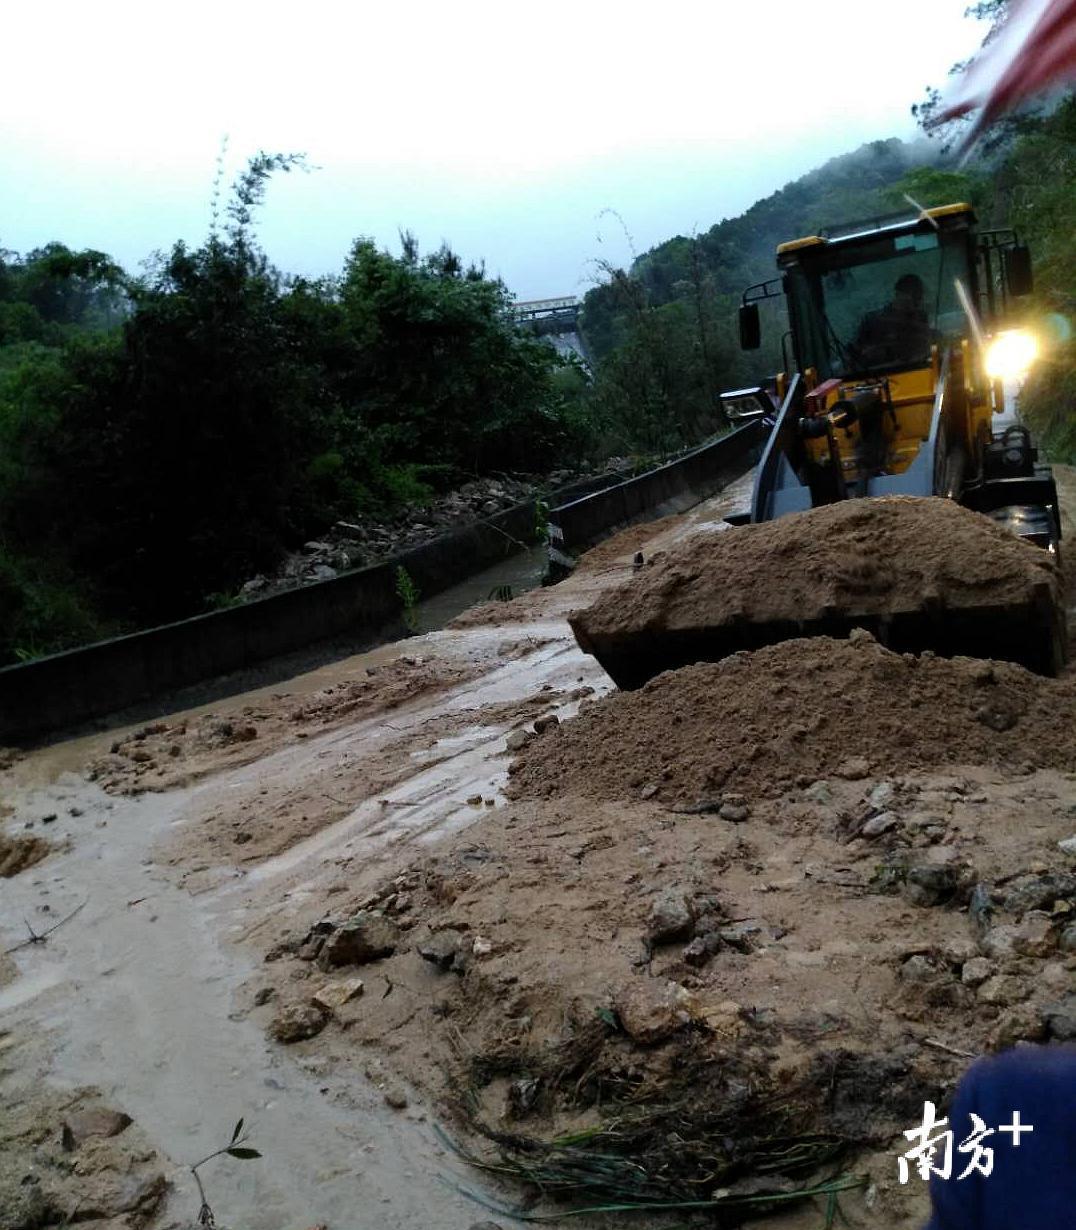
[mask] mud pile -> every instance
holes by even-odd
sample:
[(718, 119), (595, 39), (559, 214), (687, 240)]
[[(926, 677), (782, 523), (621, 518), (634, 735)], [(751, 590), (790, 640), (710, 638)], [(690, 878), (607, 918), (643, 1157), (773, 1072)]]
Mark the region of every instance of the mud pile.
[(1043, 678), (1010, 663), (895, 654), (860, 629), (848, 640), (804, 638), (663, 674), (637, 691), (610, 695), (586, 705), (577, 718), (528, 743), (511, 767), (510, 796), (518, 798), (583, 797), (607, 800), (642, 798), (689, 806), (707, 804), (727, 788), (767, 796), (832, 775), (864, 777), (955, 764), (1010, 765), (1076, 770), (1076, 683)]
[(655, 555), (627, 585), (604, 595), (593, 607), (578, 616), (577, 624), (587, 636), (621, 635), (634, 631), (676, 630), (725, 625), (734, 622), (797, 622), (823, 618), (835, 611), (880, 616), (936, 604), (955, 609), (981, 606), (1022, 606), (1042, 591), (1055, 596), (1060, 585), (1052, 558), (979, 515), (946, 500), (896, 497), (846, 501), (730, 532), (694, 535), (672, 550)]

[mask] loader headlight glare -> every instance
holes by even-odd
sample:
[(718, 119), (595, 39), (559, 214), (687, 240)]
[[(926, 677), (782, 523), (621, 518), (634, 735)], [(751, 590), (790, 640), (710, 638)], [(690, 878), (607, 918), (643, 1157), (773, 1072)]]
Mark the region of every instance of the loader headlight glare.
[(989, 378), (1001, 380), (1018, 377), (1026, 374), (1038, 355), (1038, 344), (1034, 336), (1026, 330), (1018, 329), (999, 333), (989, 344), (986, 351), (986, 371)]

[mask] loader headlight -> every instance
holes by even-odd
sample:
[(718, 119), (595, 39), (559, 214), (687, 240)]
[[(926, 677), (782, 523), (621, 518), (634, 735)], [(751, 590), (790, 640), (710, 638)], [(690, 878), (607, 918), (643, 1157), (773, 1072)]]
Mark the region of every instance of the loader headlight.
[(1039, 349), (1035, 337), (1026, 330), (1018, 329), (999, 333), (988, 345), (985, 358), (987, 375), (992, 379), (1003, 380), (1025, 375), (1037, 357)]

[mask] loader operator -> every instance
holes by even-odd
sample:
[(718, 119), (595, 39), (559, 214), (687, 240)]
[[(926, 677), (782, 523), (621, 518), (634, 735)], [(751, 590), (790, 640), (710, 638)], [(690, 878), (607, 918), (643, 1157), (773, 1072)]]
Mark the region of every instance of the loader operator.
[(940, 335), (930, 325), (924, 308), (925, 288), (922, 279), (915, 274), (908, 273), (899, 278), (895, 284), (893, 300), (882, 309), (868, 313), (861, 322), (852, 348), (859, 362), (869, 368), (886, 366), (923, 363), (929, 358), (930, 348)]

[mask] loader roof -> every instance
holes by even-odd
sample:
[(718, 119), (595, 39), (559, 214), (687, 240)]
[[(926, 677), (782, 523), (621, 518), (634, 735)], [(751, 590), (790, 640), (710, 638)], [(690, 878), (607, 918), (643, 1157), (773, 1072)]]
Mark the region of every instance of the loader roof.
[(841, 245), (868, 237), (883, 234), (898, 234), (922, 229), (924, 225), (935, 227), (951, 222), (975, 222), (974, 208), (969, 203), (954, 203), (924, 210), (919, 214), (911, 216), (906, 212), (825, 229), (819, 234), (807, 236), (778, 244), (777, 255), (781, 257), (806, 249), (821, 246)]

